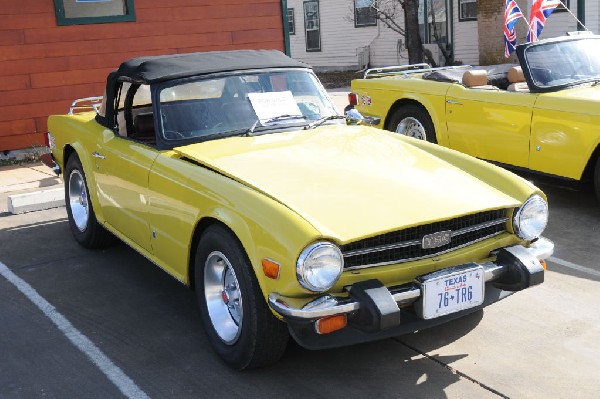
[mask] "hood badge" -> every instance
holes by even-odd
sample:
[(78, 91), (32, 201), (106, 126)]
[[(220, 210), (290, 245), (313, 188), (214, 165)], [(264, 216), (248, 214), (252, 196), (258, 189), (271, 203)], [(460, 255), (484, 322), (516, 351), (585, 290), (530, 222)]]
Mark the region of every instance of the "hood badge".
[(442, 231), (426, 235), (423, 237), (421, 245), (423, 249), (428, 249), (437, 248), (449, 244), (451, 241), (451, 230)]

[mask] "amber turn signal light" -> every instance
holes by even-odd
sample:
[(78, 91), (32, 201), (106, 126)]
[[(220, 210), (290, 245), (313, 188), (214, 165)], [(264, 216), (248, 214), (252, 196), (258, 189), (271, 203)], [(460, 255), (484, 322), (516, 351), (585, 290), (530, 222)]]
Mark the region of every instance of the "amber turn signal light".
[(540, 263), (545, 271), (546, 269), (547, 271), (547, 265), (545, 260), (541, 260), (543, 261), (540, 261)]
[(347, 318), (345, 314), (340, 314), (342, 315), (337, 315), (325, 317), (320, 319), (316, 321), (315, 326), (316, 332), (319, 334), (327, 334), (339, 330), (343, 328), (347, 325)]
[(278, 279), (279, 277), (280, 268), (280, 264), (274, 261), (267, 258), (266, 258), (264, 259), (263, 259), (261, 263), (262, 263), (263, 273), (268, 277), (272, 279)]

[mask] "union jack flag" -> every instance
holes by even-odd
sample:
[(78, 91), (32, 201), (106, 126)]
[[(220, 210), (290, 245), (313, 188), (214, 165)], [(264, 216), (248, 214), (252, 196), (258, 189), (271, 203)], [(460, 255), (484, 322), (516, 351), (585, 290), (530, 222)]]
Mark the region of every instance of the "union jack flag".
[(524, 16), (520, 9), (515, 0), (506, 0), (504, 16), (504, 30), (505, 52), (505, 57), (508, 58), (515, 51), (517, 38), (516, 37), (516, 33), (514, 27), (519, 18), (524, 18)]
[(532, 5), (530, 13), (529, 24), (529, 31), (527, 37), (527, 41), (530, 42), (537, 41), (545, 25), (546, 20), (551, 14), (555, 8), (562, 4), (560, 0), (535, 0)]

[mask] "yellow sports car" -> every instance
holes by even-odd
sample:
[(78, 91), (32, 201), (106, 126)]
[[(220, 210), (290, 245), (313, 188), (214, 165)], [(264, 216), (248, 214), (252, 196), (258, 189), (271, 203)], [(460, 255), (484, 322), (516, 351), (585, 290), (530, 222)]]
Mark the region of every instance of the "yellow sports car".
[(445, 148), (371, 127), (362, 121), (338, 115), (329, 97), (309, 67), (276, 51), (237, 51), (200, 53), (131, 59), (109, 75), (104, 97), (76, 100), (68, 115), (49, 116), (50, 166), (64, 176), (68, 220), (75, 239), (85, 247), (96, 248), (107, 244), (114, 235), (186, 285), (195, 289), (205, 330), (214, 349), (228, 364), (240, 370), (274, 363), (283, 354), (290, 333), (302, 346), (313, 349), (340, 346), (393, 336), (433, 326), (464, 315), (543, 281), (544, 259), (552, 255), (553, 243), (541, 237), (549, 212), (544, 194), (530, 183), (498, 167)]
[(480, 67), (453, 67), (430, 69), (422, 65), (368, 70), (364, 78), (352, 82), (351, 102), (361, 114), (381, 117), (379, 127), (435, 143), (487, 160), (576, 182), (594, 181), (597, 195), (600, 199), (600, 86), (600, 36), (586, 35), (543, 40), (518, 46), (516, 50), (521, 66), (503, 65)]

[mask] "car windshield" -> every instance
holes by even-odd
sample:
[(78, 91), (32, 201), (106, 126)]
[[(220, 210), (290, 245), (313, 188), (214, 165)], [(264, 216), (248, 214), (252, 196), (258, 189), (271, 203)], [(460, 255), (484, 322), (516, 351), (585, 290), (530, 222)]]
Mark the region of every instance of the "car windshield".
[(198, 141), (235, 134), (248, 134), (262, 130), (294, 126), (304, 126), (315, 120), (338, 114), (316, 77), (309, 70), (276, 70), (278, 71), (257, 72), (210, 78), (186, 79), (161, 89), (159, 93), (160, 124), (164, 140), (169, 141), (189, 140)]
[(526, 48), (524, 55), (534, 84), (541, 88), (548, 88), (573, 85), (600, 79), (600, 38), (583, 38), (575, 40), (542, 43)]

